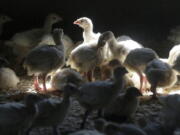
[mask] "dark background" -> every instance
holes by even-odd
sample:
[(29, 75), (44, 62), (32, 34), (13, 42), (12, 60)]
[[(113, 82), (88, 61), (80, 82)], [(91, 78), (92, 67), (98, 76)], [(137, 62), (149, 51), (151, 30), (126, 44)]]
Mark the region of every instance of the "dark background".
[(66, 34), (67, 34), (75, 41), (81, 40), (82, 36), (81, 29), (71, 23), (79, 17), (86, 16), (92, 19), (94, 24), (94, 31), (99, 32), (110, 30), (114, 32), (116, 36), (124, 34), (130, 35), (134, 39), (146, 46), (149, 46), (159, 51), (159, 49), (167, 50), (173, 46), (167, 45), (166, 39), (170, 29), (175, 26), (180, 24), (180, 2), (177, 0), (115, 0), (117, 1), (110, 0), (102, 1), (98, 0), (94, 1), (78, 0), (16, 0), (0, 0), (0, 11), (5, 14), (7, 14), (15, 20), (5, 26), (5, 30), (3, 34), (3, 38), (7, 39), (11, 37), (14, 33), (25, 30), (30, 29), (34, 27), (42, 27), (44, 19), (47, 14), (53, 12), (59, 13), (65, 20), (57, 25), (61, 26), (64, 30)]

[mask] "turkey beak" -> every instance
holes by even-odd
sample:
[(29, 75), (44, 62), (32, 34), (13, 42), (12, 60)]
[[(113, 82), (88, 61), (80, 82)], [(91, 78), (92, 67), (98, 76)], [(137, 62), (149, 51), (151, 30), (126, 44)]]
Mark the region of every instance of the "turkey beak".
[(76, 20), (78, 21), (74, 21), (73, 24), (79, 25), (80, 23), (80, 21)]

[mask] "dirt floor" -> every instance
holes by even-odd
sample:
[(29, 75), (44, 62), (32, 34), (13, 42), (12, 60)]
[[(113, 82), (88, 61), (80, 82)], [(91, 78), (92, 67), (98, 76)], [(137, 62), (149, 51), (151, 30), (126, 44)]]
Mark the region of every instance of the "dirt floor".
[[(146, 122), (152, 121), (156, 121), (156, 122), (160, 121), (158, 116), (160, 111), (162, 107), (158, 100), (149, 100), (149, 98), (147, 97), (142, 97), (141, 100), (140, 105), (137, 111), (133, 120), (133, 123), (141, 127), (145, 126), (146, 124)], [(71, 132), (77, 131), (79, 129), (82, 118), (84, 112), (83, 108), (81, 108), (77, 101), (74, 99), (72, 99), (71, 106), (71, 107), (67, 116), (63, 124), (59, 125), (59, 132), (60, 130), (62, 134), (66, 135)], [(32, 84), (33, 82), (31, 77), (21, 77), (21, 80), (18, 86), (17, 90), (13, 90), (5, 91), (5, 90), (0, 92), (0, 102), (2, 103), (6, 102), (17, 101), (17, 102), (21, 101), (23, 97), (26, 92), (31, 90), (32, 88)], [(52, 134), (52, 129), (51, 127), (49, 128), (43, 128), (33, 129), (30, 133), (30, 135), (48, 135)], [(94, 112), (89, 118), (87, 123), (86, 128), (91, 129), (93, 129), (93, 120), (96, 115), (96, 112)]]
[[(135, 115), (132, 123), (141, 127), (143, 127), (145, 126), (147, 122), (153, 121), (154, 122), (158, 122), (160, 121), (159, 114), (161, 110), (162, 106), (158, 100), (149, 100), (149, 96), (141, 98), (140, 106), (139, 106)], [(33, 82), (32, 77), (27, 77), (26, 75), (22, 75), (25, 73), (20, 73), (19, 76), (21, 76), (20, 79), (21, 80), (18, 86), (17, 90), (1, 90), (0, 93), (0, 103), (4, 103), (8, 102), (15, 101), (19, 102), (22, 101), (23, 97), (25, 94), (25, 93), (33, 90)], [(63, 135), (67, 135), (68, 133), (73, 132), (79, 130), (80, 125), (84, 111), (83, 109), (74, 98), (73, 100), (72, 98), (71, 107), (67, 116), (64, 122), (58, 127), (59, 129)], [(30, 133), (30, 135), (51, 135), (52, 133), (52, 128), (50, 127), (48, 128), (43, 128), (33, 129)], [(86, 123), (86, 128), (91, 129), (93, 129), (93, 120), (96, 115), (96, 112), (94, 112), (89, 118), (87, 124)], [(13, 66), (15, 64), (11, 62)], [(20, 72), (15, 72), (18, 73)]]

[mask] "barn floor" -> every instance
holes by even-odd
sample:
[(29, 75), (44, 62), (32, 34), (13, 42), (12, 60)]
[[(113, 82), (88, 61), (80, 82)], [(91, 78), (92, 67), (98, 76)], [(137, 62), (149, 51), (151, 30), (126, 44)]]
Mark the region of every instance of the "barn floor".
[[(147, 122), (152, 122), (150, 121), (156, 122), (160, 122), (159, 113), (161, 110), (162, 106), (158, 100), (151, 100), (148, 95), (141, 98), (141, 100), (140, 105), (138, 109), (132, 122), (133, 123), (138, 126), (143, 127), (145, 126)], [(18, 76), (20, 76), (20, 82), (18, 85), (17, 90), (1, 90), (0, 93), (0, 103), (4, 103), (14, 101), (18, 101), (16, 102), (22, 101), (23, 98), (26, 93), (33, 90), (33, 86), (32, 88), (33, 82), (32, 77), (27, 77), (23, 71), (22, 73), (22, 68), (15, 73), (18, 73)], [(59, 130), (63, 135), (67, 135), (68, 133), (73, 132), (79, 130), (80, 125), (81, 121), (84, 111), (75, 99), (72, 99), (72, 102), (70, 110), (64, 122), (60, 125), (59, 126)], [(30, 135), (48, 135), (52, 134), (52, 129), (50, 128), (39, 128), (37, 129), (33, 129), (30, 133)], [(96, 111), (89, 118), (86, 127), (88, 129), (93, 129), (93, 120), (96, 115)], [(14, 64), (14, 58), (10, 63), (12, 64), (11, 68), (15, 66), (12, 66), (17, 64), (15, 62)]]
[[(140, 105), (137, 111), (133, 120), (133, 123), (141, 127), (145, 126), (147, 122), (152, 121), (156, 121), (156, 122), (160, 121), (158, 116), (162, 106), (158, 100), (149, 100), (149, 96), (148, 98), (147, 96), (142, 98), (141, 99)], [(72, 99), (72, 102), (70, 110), (67, 117), (63, 123), (64, 124), (59, 125), (59, 131), (63, 132), (61, 133), (65, 135), (66, 135), (70, 132), (72, 132), (77, 131), (80, 125), (82, 116), (84, 111), (83, 110), (75, 99)], [(21, 101), (25, 93), (31, 89), (32, 85), (33, 82), (31, 77), (21, 77), (21, 81), (18, 86), (17, 90), (1, 91), (0, 94), (0, 102), (2, 103), (12, 101)], [(33, 129), (30, 134), (31, 135), (48, 135), (52, 134), (52, 129), (50, 128), (40, 128), (36, 129)], [(96, 115), (96, 112), (89, 117), (88, 122), (86, 126), (86, 128), (91, 129), (93, 129), (93, 119)]]

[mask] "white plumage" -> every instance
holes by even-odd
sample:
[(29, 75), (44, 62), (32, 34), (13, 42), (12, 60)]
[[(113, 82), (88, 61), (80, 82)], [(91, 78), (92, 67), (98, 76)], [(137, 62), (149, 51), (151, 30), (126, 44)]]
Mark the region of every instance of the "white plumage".
[(114, 59), (119, 59), (121, 63), (123, 63), (126, 57), (130, 51), (138, 48), (142, 48), (142, 45), (131, 39), (130, 37), (126, 36), (119, 37), (116, 39), (113, 33), (114, 32), (108, 31), (106, 33), (105, 31), (103, 38), (102, 36), (102, 40), (106, 41), (108, 43), (110, 51), (111, 51), (111, 55), (113, 56), (110, 56)]
[(68, 64), (70, 64), (72, 68), (73, 68), (80, 72), (87, 72), (91, 69), (93, 69), (96, 65), (100, 64), (103, 59), (102, 56), (103, 56), (102, 52), (98, 49), (97, 44), (95, 41), (94, 43), (86, 44), (82, 44), (75, 48), (71, 53), (70, 57), (68, 61)]
[(21, 81), (20, 80), (19, 78), (13, 70), (9, 68), (2, 67), (1, 69), (0, 67), (0, 89), (15, 89), (17, 88), (17, 84)]
[(66, 84), (70, 83), (75, 85), (79, 87), (81, 85), (85, 82), (83, 78), (80, 74), (81, 73), (77, 72), (74, 70), (70, 68), (67, 68), (63, 69), (55, 74), (52, 79), (51, 84), (53, 89), (57, 90), (61, 90)]
[[(69, 65), (71, 65), (71, 67), (82, 73), (86, 73), (91, 72), (95, 69), (96, 66), (100, 66), (101, 64), (104, 60), (104, 53), (102, 48), (104, 47), (105, 43), (102, 39), (101, 36), (103, 36), (103, 33), (99, 38), (98, 42), (94, 41), (95, 42), (83, 43), (77, 47), (72, 51), (67, 63)], [(88, 80), (91, 80), (91, 76), (90, 79)]]
[(170, 51), (169, 53), (168, 62), (173, 68), (174, 69), (176, 70), (179, 75), (180, 73), (180, 45), (175, 45)]
[(62, 20), (63, 19), (56, 14), (49, 14), (46, 18), (44, 25), (44, 27), (40, 28), (36, 28), (29, 30), (23, 32), (17, 33), (11, 38), (11, 40), (6, 42), (6, 46), (7, 45), (12, 47), (15, 54), (19, 57), (19, 61), (21, 61), (21, 59), (25, 57), (30, 50), (39, 44), (39, 43), (45, 35), (50, 33), (52, 28), (52, 25), (57, 22)]
[[(83, 30), (83, 43), (86, 43), (97, 42), (99, 37), (100, 37), (101, 33), (97, 32), (99, 33), (95, 33), (93, 30), (93, 23), (91, 19), (87, 17), (82, 17), (78, 19), (73, 23), (76, 24), (82, 28)], [(111, 55), (111, 52), (109, 50), (108, 44), (107, 44), (103, 47), (104, 59), (110, 59)]]
[(101, 34), (99, 33), (94, 33), (93, 30), (93, 24), (91, 19), (87, 17), (82, 17), (80, 18), (75, 21), (74, 20), (74, 24), (76, 24), (81, 27), (84, 31), (83, 32), (83, 41), (84, 39), (83, 43), (87, 43), (97, 41), (99, 37)]

